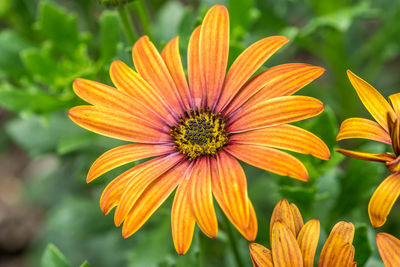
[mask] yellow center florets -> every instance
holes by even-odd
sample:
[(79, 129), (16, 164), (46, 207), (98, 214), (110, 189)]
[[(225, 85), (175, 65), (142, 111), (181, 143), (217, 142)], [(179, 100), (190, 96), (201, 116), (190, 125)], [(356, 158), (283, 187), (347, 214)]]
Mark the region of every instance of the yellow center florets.
[(200, 156), (207, 155), (215, 155), (217, 151), (223, 147), (228, 141), (228, 134), (225, 128), (225, 119), (221, 117), (221, 113), (215, 114), (209, 111), (191, 111), (186, 119), (180, 119), (180, 123), (178, 126), (174, 126), (171, 130), (172, 134), (171, 134), (174, 139), (176, 149), (185, 155), (188, 159), (192, 160)]

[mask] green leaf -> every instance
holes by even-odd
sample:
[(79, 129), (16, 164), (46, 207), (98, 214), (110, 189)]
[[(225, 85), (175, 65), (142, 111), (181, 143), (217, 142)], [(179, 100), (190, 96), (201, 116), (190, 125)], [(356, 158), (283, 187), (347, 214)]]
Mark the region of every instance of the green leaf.
[(90, 267), (89, 263), (86, 261), (85, 261), (79, 266), (82, 267)]
[(57, 247), (53, 244), (49, 244), (46, 249), (42, 257), (41, 262), (41, 267), (69, 267), (71, 266), (67, 259), (65, 257)]
[(121, 28), (117, 12), (113, 11), (106, 10), (102, 14), (100, 18), (100, 52), (101, 58), (106, 64), (110, 61), (116, 56), (118, 43), (121, 41)]
[(365, 265), (371, 255), (372, 255), (373, 249), (370, 243), (369, 242), (367, 232), (367, 227), (365, 223), (358, 225), (355, 230), (355, 235), (354, 239), (353, 244), (355, 248), (355, 262), (357, 262), (357, 266), (361, 267)]
[(22, 67), (22, 63), (19, 55), (21, 51), (30, 47), (30, 45), (15, 32), (11, 30), (5, 30), (0, 32), (0, 69), (6, 73), (10, 75), (14, 75), (16, 76), (21, 75), (24, 71)]

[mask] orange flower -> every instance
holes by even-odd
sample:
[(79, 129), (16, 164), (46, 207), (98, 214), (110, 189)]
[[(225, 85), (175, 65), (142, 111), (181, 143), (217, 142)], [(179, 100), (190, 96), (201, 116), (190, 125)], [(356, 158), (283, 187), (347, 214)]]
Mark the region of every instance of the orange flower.
[[(319, 221), (315, 219), (311, 220), (304, 224), (302, 217), (296, 205), (288, 203), (287, 199), (282, 199), (276, 206), (271, 217), (270, 228), (270, 240), (271, 250), (257, 243), (250, 243), (249, 247), (251, 259), (255, 267), (269, 267), (286, 266), (313, 267), (315, 254), (318, 243), (320, 232), (320, 225)], [(354, 260), (355, 250), (352, 244), (355, 230), (353, 223), (341, 222), (336, 224), (333, 228), (320, 254), (318, 265), (320, 267), (347, 267), (356, 266)]]
[(382, 226), (385, 222), (392, 207), (400, 193), (400, 130), (399, 126), (400, 104), (400, 93), (389, 96), (390, 105), (380, 93), (369, 84), (348, 70), (348, 76), (359, 97), (366, 108), (377, 122), (361, 118), (351, 118), (344, 121), (341, 126), (336, 139), (339, 140), (353, 138), (359, 138), (368, 139), (392, 145), (393, 153), (383, 153), (379, 154), (375, 153), (360, 152), (342, 149), (335, 150), (347, 156), (364, 160), (382, 162), (386, 164), (387, 169), (393, 173), (382, 182), (375, 191), (369, 203), (368, 210), (371, 223), (375, 228)]
[(379, 253), (386, 267), (396, 267), (400, 266), (400, 240), (391, 235), (384, 233), (378, 233), (376, 236), (376, 241)]
[(70, 118), (79, 125), (94, 132), (133, 143), (110, 150), (95, 161), (88, 174), (87, 183), (110, 170), (130, 162), (151, 157), (155, 158), (130, 169), (113, 180), (105, 189), (100, 201), (101, 210), (107, 215), (115, 206), (115, 225), (120, 226), (123, 222), (122, 235), (126, 238), (135, 233), (177, 187), (171, 214), (173, 240), (178, 253), (185, 254), (191, 245), (195, 222), (208, 237), (217, 236), (218, 227), (213, 201), (214, 196), (222, 210), (242, 235), (249, 240), (254, 240), (257, 233), (257, 221), (253, 207), (248, 197), (245, 173), (237, 159), (271, 172), (307, 181), (308, 175), (306, 168), (298, 159), (280, 149), (313, 155), (322, 159), (329, 159), (330, 155), (328, 148), (319, 138), (306, 130), (286, 124), (316, 116), (324, 110), (323, 104), (316, 99), (304, 96), (290, 96), (324, 73), (322, 68), (304, 64), (286, 64), (270, 68), (249, 80), (260, 66), (289, 40), (281, 36), (268, 37), (253, 44), (240, 55), (226, 73), (229, 47), (229, 16), (225, 6), (217, 5), (208, 10), (201, 26), (196, 28), (190, 38), (188, 50), (188, 83), (181, 62), (177, 37), (170, 41), (160, 54), (147, 36), (141, 38), (134, 44), (132, 53), (136, 72), (120, 61), (113, 62), (110, 71), (111, 78), (116, 88), (78, 78), (73, 86), (77, 95), (92, 105), (74, 107), (69, 112)]

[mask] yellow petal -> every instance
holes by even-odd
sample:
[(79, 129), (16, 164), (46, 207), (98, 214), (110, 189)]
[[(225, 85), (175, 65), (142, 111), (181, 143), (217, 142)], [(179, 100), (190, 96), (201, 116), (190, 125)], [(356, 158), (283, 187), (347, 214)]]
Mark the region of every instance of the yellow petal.
[(275, 267), (289, 267), (287, 266), (296, 267), (303, 267), (303, 261), (300, 248), (299, 247), (295, 237), (291, 231), (284, 223), (277, 221), (272, 227), (271, 246), (273, 262)]
[(297, 238), (298, 243), (303, 256), (304, 267), (314, 267), (314, 261), (316, 250), (318, 243), (320, 232), (320, 222), (315, 219), (309, 221), (302, 227)]
[(386, 267), (396, 267), (400, 266), (400, 240), (391, 235), (384, 233), (378, 233), (376, 236), (376, 241), (379, 253)]
[(271, 251), (263, 246), (256, 243), (251, 243), (249, 244), (250, 256), (254, 267), (274, 267), (272, 259), (272, 255)]
[(293, 203), (290, 204), (290, 205), (294, 221), (295, 227), (295, 235), (297, 236), (304, 225), (304, 222), (301, 214), (297, 206)]
[(400, 93), (395, 93), (397, 94), (393, 94), (389, 96), (389, 101), (394, 110), (398, 117), (399, 115), (400, 117)]
[(282, 199), (284, 200), (279, 201), (275, 207), (272, 214), (270, 221), (270, 237), (272, 238), (272, 228), (274, 224), (278, 221), (286, 225), (287, 227), (295, 237), (297, 236), (296, 227), (296, 223), (293, 214), (292, 208), (288, 201), (286, 199)]
[(371, 161), (384, 162), (390, 162), (396, 159), (393, 155), (385, 153), (375, 153), (361, 152), (348, 150), (342, 149), (335, 149), (335, 151), (336, 151), (346, 156), (347, 156), (358, 159)]
[(391, 144), (391, 140), (390, 136), (386, 130), (382, 128), (379, 124), (373, 121), (367, 119), (359, 118), (351, 118), (346, 120), (341, 124), (339, 132), (336, 138), (337, 141), (345, 139), (354, 138), (359, 138), (368, 139), (389, 144)]

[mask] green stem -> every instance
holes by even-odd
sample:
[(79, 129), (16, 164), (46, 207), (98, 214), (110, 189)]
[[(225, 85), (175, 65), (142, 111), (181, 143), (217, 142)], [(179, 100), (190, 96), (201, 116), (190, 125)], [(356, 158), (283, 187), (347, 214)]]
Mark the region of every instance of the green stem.
[(132, 4), (134, 4), (134, 8), (138, 16), (140, 22), (143, 28), (145, 34), (149, 36), (151, 39), (150, 23), (150, 19), (148, 13), (144, 4), (143, 0), (137, 0)]
[(223, 217), (223, 218), (226, 230), (233, 253), (238, 267), (243, 267), (245, 266), (241, 257), (239, 251), (237, 244), (237, 240), (236, 240), (230, 221), (225, 217), (227, 216), (220, 216)]
[(129, 42), (132, 44), (137, 40), (138, 36), (136, 32), (133, 24), (127, 9), (125, 5), (122, 5), (117, 8), (117, 9), (122, 25)]

